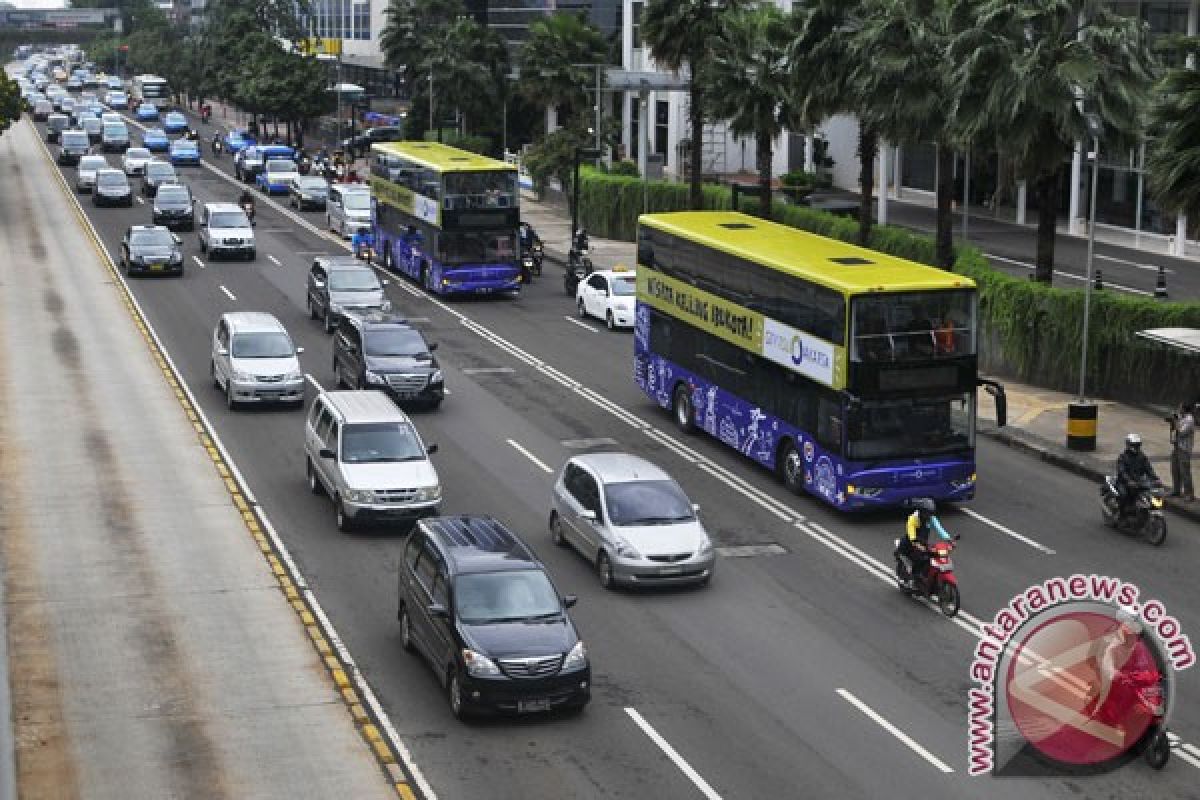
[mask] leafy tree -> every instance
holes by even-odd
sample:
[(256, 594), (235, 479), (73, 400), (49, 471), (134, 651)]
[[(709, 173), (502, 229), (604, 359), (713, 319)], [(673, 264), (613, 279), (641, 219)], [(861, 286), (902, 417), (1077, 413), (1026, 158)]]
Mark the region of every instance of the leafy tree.
[(22, 100), (20, 88), (16, 81), (0, 72), (0, 134), (4, 133), (10, 127), (12, 123), (19, 119), (22, 109)]
[(754, 135), (756, 144), (756, 166), (759, 177), (759, 209), (764, 218), (770, 218), (773, 142), (786, 128), (796, 125), (800, 119), (793, 102), (788, 79), (791, 69), (787, 54), (791, 33), (785, 14), (772, 4), (736, 12), (722, 19), (719, 31), (710, 41), (710, 59), (707, 63), (704, 76), (709, 94), (709, 107), (714, 116), (730, 120), (730, 129), (738, 136)]
[(564, 125), (568, 125), (585, 113), (589, 106), (587, 89), (594, 86), (595, 76), (594, 68), (580, 65), (605, 63), (608, 45), (600, 31), (579, 14), (559, 12), (531, 23), (529, 37), (522, 46), (519, 57), (521, 76), (519, 91), (530, 103), (544, 112), (549, 107), (557, 108)]
[[(1156, 101), (1151, 112), (1151, 129), (1154, 139), (1146, 163), (1151, 193), (1160, 206), (1169, 211), (1186, 214), (1192, 217), (1200, 216), (1200, 71), (1184, 66), (1169, 69), (1155, 88)], [(1182, 52), (1193, 56), (1200, 47), (1200, 38), (1186, 38), (1180, 43)]]
[(535, 191), (540, 195), (545, 192), (551, 179), (557, 179), (565, 195), (570, 200), (573, 196), (572, 187), (575, 167), (574, 156), (576, 149), (589, 146), (591, 139), (585, 128), (580, 125), (560, 128), (548, 134), (530, 148), (524, 161), (533, 181)]
[(690, 200), (693, 209), (701, 209), (703, 205), (702, 178), (702, 143), (706, 109), (704, 80), (699, 74), (708, 57), (709, 44), (713, 36), (719, 33), (721, 18), (745, 6), (746, 0), (649, 0), (644, 7), (641, 20), (641, 33), (655, 61), (666, 68), (676, 71), (689, 67), (689, 109), (691, 129), (689, 156)]
[(1038, 224), (1035, 280), (1052, 282), (1060, 174), (1077, 141), (1090, 141), (1084, 111), (1095, 113), (1102, 121), (1109, 146), (1136, 135), (1141, 128), (1140, 114), (1146, 103), (1154, 63), (1142, 21), (1121, 15), (1099, 0), (968, 0), (966, 12), (975, 23), (956, 35), (950, 50), (950, 63), (956, 64), (956, 91), (952, 110), (968, 140), (994, 138), (1001, 152), (1012, 158), (1020, 176), (1031, 182), (1038, 207)]

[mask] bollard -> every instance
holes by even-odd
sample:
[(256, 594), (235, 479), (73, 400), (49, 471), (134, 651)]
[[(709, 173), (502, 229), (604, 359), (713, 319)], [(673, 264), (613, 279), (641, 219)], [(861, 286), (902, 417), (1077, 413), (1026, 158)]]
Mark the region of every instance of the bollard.
[(1098, 406), (1094, 403), (1080, 401), (1068, 403), (1067, 416), (1067, 445), (1068, 449), (1079, 451), (1094, 451), (1096, 447), (1098, 420)]
[(1103, 290), (1104, 286), (1102, 276), (1102, 272), (1100, 269), (1096, 269), (1094, 279), (1094, 289), (1099, 290)]
[(1165, 271), (1165, 267), (1160, 265), (1158, 270), (1154, 292), (1155, 298), (1162, 299), (1167, 298), (1168, 294), (1166, 283)]

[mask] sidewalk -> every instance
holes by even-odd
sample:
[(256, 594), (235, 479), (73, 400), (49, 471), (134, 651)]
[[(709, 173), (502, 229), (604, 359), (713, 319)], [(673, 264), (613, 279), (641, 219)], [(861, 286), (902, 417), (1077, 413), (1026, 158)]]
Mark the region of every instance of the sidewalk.
[[(1097, 448), (1093, 453), (1080, 453), (1066, 448), (1066, 407), (1074, 396), (1002, 379), (1008, 399), (1007, 427), (996, 429), (994, 405), (986, 395), (981, 394), (979, 404), (980, 434), (1022, 450), (1056, 466), (1070, 470), (1099, 484), (1106, 475), (1113, 474), (1117, 457), (1123, 448), (1125, 434), (1135, 431), (1142, 436), (1145, 449), (1159, 475), (1170, 486), (1170, 456), (1169, 428), (1163, 418), (1169, 410), (1143, 409), (1100, 400)], [(540, 203), (524, 192), (521, 203), (522, 217), (536, 229), (544, 243), (547, 260), (565, 266), (570, 238), (570, 221), (565, 204), (552, 199)], [(598, 269), (608, 269), (619, 265), (636, 266), (636, 249), (634, 243), (602, 239), (592, 235), (590, 239), (592, 260)], [(1200, 520), (1200, 502), (1187, 503), (1176, 498), (1167, 498), (1168, 508), (1192, 519)]]

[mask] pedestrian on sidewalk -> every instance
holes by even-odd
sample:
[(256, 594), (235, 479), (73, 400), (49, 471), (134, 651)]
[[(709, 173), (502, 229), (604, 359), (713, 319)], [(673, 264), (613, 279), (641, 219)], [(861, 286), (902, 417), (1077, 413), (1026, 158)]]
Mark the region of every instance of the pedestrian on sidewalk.
[(1171, 461), (1172, 485), (1172, 496), (1183, 498), (1190, 501), (1195, 499), (1191, 469), (1191, 460), (1194, 443), (1195, 425), (1192, 404), (1184, 402), (1168, 419), (1171, 428), (1170, 439), (1172, 444)]

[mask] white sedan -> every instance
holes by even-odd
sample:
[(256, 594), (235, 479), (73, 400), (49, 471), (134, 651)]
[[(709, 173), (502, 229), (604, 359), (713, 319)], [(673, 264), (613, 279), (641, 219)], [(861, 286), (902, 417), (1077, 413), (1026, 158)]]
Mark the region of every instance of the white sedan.
[(578, 313), (581, 318), (591, 316), (604, 321), (610, 330), (618, 328), (630, 328), (634, 327), (636, 280), (635, 273), (631, 271), (615, 270), (602, 270), (593, 273), (578, 285), (576, 295)]
[(153, 154), (147, 149), (142, 147), (128, 148), (122, 158), (122, 168), (127, 176), (142, 174), (144, 171), (147, 163), (153, 159)]

